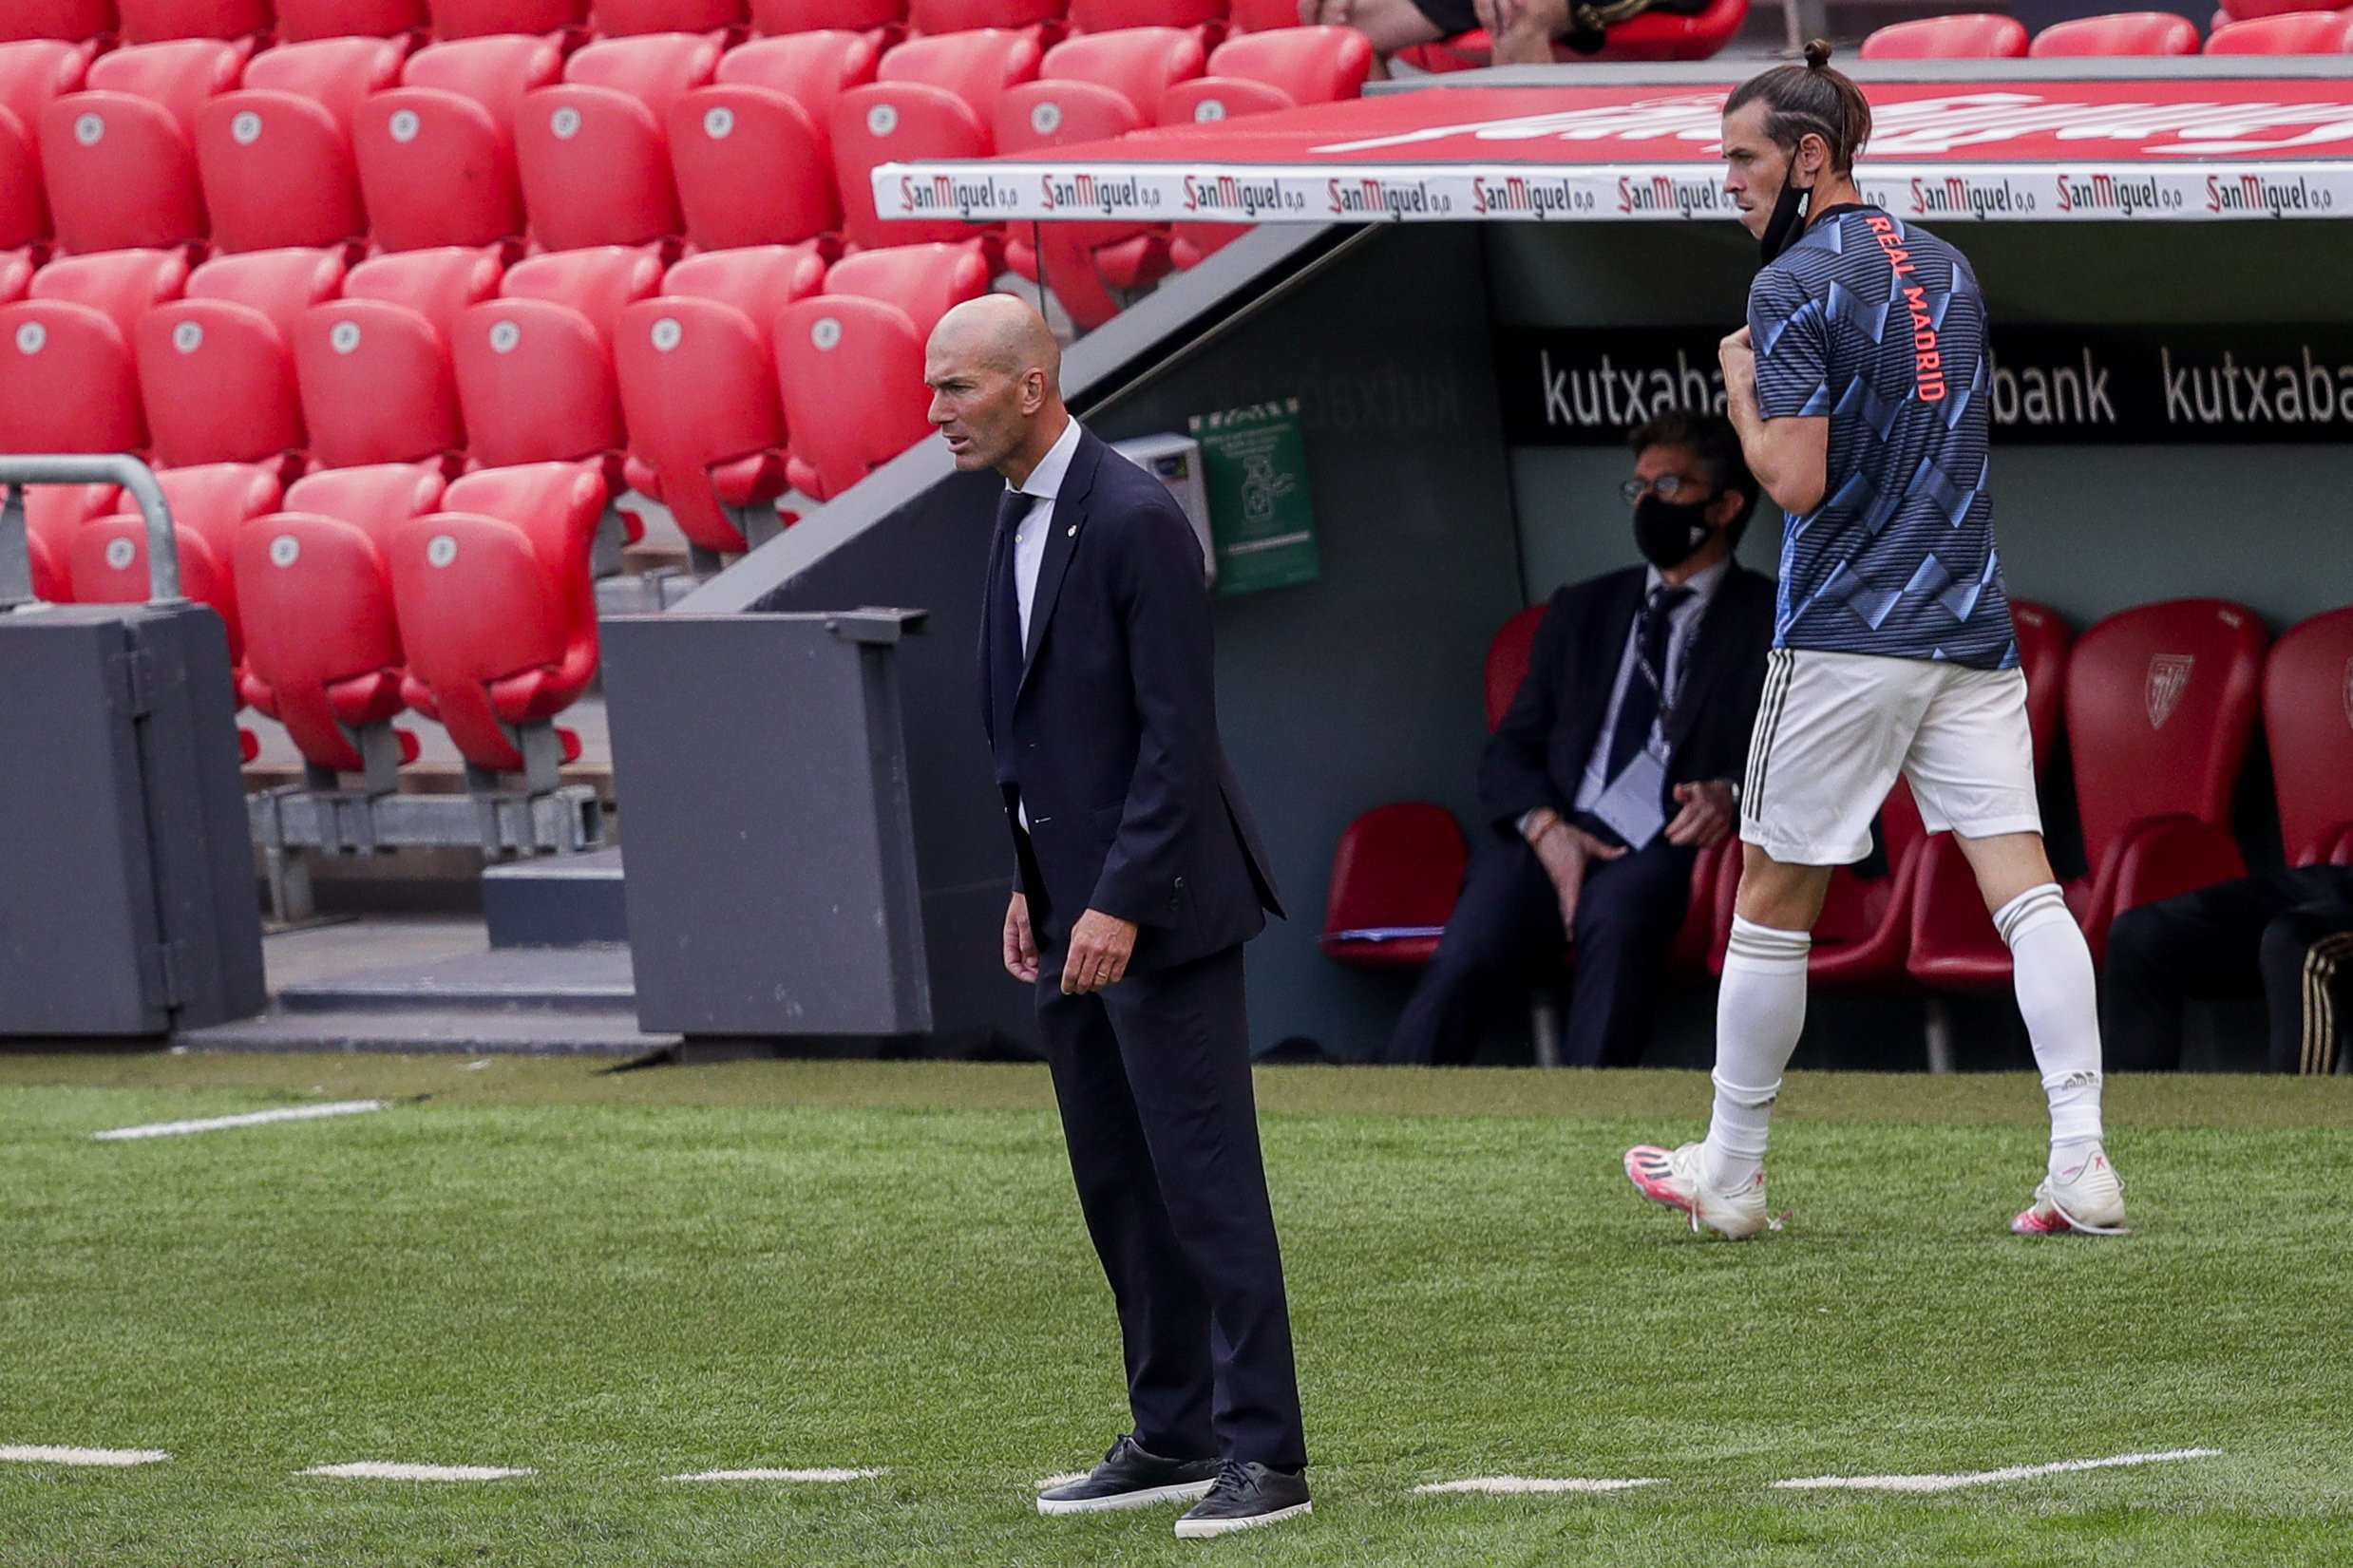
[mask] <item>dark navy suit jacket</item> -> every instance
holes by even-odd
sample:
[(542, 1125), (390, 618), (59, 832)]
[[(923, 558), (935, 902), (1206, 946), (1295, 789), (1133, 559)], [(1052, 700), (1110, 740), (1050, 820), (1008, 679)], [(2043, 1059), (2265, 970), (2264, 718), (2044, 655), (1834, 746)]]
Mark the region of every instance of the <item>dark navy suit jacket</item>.
[(1016, 678), (1007, 679), (1020, 628), (999, 624), (1012, 541), (1001, 530), (992, 549), (980, 639), (981, 706), (1015, 846), (1017, 873), (1042, 949), (1062, 946), (1077, 917), (1091, 907), (1141, 927), (1130, 968), (1140, 972), (1181, 964), (1247, 940), (1263, 928), (1265, 912), (1281, 913), (1263, 848), (1216, 728), (1210, 605), (1199, 545), (1189, 520), (1161, 482), (1084, 429), (1054, 504)]
[[(1528, 671), (1511, 706), (1488, 744), (1480, 774), (1481, 807), (1490, 822), (1509, 834), (1523, 814), (1543, 805), (1568, 814), (1597, 741), (1629, 634), (1644, 596), (1646, 573), (1637, 566), (1564, 587), (1553, 595), (1532, 642)], [(1707, 606), (1688, 652), (1666, 733), (1668, 784), (1741, 779), (1760, 697), (1775, 612), (1773, 582), (1735, 561)]]

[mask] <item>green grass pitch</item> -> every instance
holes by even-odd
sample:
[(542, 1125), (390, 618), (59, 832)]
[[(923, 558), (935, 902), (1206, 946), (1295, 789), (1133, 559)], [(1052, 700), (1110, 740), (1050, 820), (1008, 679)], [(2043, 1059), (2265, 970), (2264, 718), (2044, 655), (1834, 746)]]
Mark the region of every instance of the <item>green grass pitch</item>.
[[(1314, 1519), (1220, 1542), (1174, 1541), (1169, 1509), (1072, 1521), (1035, 1515), (1034, 1482), (1091, 1463), (1124, 1417), (1110, 1302), (1081, 1230), (1042, 1073), (1020, 1067), (768, 1063), (615, 1074), (575, 1062), (0, 1054), (0, 1443), (167, 1449), (169, 1462), (119, 1471), (0, 1463), (0, 1563), (6, 1566), (1091, 1564), (1094, 1563), (1769, 1565), (2321, 1565), (2353, 1559), (2353, 1083), (2172, 1077), (2113, 1084), (2109, 1124), (2139, 1231), (2118, 1241), (2008, 1236), (2040, 1165), (2040, 1097), (2026, 1077), (1793, 1077), (1771, 1167), (1786, 1234), (1740, 1246), (1696, 1238), (1627, 1190), (1617, 1162), (1629, 1141), (1696, 1136), (1706, 1096), (1698, 1074), (1268, 1069), (1260, 1088), (1314, 1455)], [(1913, 1495), (1773, 1490), (1783, 1477), (1961, 1472), (2195, 1446), (2218, 1457)], [(92, 1142), (103, 1127), (364, 1095), (401, 1101), (384, 1113), (132, 1143)], [(1657, 1479), (1608, 1496), (1424, 1497), (1420, 1483), (1494, 1475)], [(529, 1478), (451, 1484), (303, 1478), (306, 1466), (366, 1460), (531, 1467)], [(761, 1466), (875, 1466), (886, 1475), (844, 1484), (688, 1484), (667, 1475)]]

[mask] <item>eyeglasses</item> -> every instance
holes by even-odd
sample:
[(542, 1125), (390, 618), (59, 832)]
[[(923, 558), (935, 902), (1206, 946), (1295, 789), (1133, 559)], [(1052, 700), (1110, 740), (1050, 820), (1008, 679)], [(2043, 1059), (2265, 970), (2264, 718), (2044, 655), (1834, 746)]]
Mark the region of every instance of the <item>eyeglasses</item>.
[(1620, 486), (1619, 492), (1623, 501), (1630, 507), (1638, 504), (1646, 494), (1654, 494), (1662, 501), (1673, 502), (1688, 494), (1689, 499), (1696, 500), (1708, 488), (1703, 484), (1671, 473), (1653, 481), (1628, 480)]

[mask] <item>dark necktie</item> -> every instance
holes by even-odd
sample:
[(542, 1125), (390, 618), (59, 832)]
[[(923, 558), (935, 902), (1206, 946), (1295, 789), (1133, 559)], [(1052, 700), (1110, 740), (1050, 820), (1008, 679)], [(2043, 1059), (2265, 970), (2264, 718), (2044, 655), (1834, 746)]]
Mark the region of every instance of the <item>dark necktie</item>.
[(1024, 664), (1024, 645), (1018, 603), (1016, 554), (1016, 532), (1034, 499), (1019, 491), (1007, 489), (998, 502), (995, 548), (997, 569), (991, 589), (991, 686), (995, 723), (1002, 755), (1010, 752), (1010, 720)]
[(1674, 612), (1693, 595), (1691, 588), (1660, 586), (1650, 593), (1633, 626), (1637, 661), (1619, 709), (1606, 766), (1606, 779), (1614, 783), (1641, 748), (1660, 717)]

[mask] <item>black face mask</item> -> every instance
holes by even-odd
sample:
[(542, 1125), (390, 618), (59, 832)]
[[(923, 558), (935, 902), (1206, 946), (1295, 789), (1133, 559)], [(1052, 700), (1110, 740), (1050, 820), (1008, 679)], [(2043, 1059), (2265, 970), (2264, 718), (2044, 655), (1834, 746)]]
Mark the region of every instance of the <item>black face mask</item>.
[(1810, 207), (1811, 188), (1798, 188), (1790, 178), (1786, 179), (1760, 240), (1761, 263), (1769, 266), (1804, 232), (1806, 225), (1804, 208)]
[(1667, 502), (1655, 494), (1644, 494), (1634, 508), (1634, 535), (1639, 551), (1654, 566), (1664, 572), (1682, 564), (1706, 544), (1711, 533), (1704, 517), (1710, 502), (1681, 503)]

